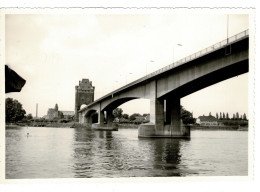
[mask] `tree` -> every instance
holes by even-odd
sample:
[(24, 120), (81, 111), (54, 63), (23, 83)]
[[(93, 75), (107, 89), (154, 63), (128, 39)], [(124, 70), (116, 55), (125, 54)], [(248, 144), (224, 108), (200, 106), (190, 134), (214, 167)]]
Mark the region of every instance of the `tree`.
[(129, 115), (128, 114), (124, 114), (121, 116), (125, 119), (129, 119)]
[(222, 119), (222, 113), (220, 111), (220, 119)]
[(194, 119), (192, 113), (188, 111), (182, 106), (181, 107), (181, 118), (184, 124), (194, 124), (195, 122), (195, 117)]
[(38, 120), (38, 122), (44, 122), (46, 120), (44, 118), (40, 118), (36, 120)]
[(217, 112), (216, 115), (216, 119), (219, 119), (218, 114)]
[(243, 119), (243, 120), (247, 120), (246, 114), (244, 112)]
[[(51, 120), (54, 122), (58, 122), (60, 118), (59, 117), (55, 117)], [(40, 119), (37, 120), (40, 121)]]
[(229, 115), (230, 114), (226, 113), (226, 119), (229, 119)]
[(5, 103), (6, 107), (5, 111), (6, 109), (6, 122), (15, 122), (19, 121), (23, 119), (25, 114), (26, 114), (26, 111), (22, 108), (22, 104), (16, 100), (14, 100), (11, 98), (6, 98)]
[(33, 117), (31, 113), (27, 115), (26, 118), (28, 120), (34, 119), (33, 118)]
[(223, 119), (226, 119), (225, 114), (223, 111)]
[(209, 112), (209, 116), (211, 116), (211, 112)]
[(136, 116), (142, 116), (138, 113), (133, 113), (135, 114), (130, 115), (130, 117), (129, 117), (131, 121), (135, 120), (136, 118)]
[(239, 113), (237, 111), (236, 116), (237, 121), (239, 118)]
[(113, 115), (115, 118), (119, 118), (120, 119), (122, 117), (123, 111), (121, 108), (117, 108), (113, 110)]

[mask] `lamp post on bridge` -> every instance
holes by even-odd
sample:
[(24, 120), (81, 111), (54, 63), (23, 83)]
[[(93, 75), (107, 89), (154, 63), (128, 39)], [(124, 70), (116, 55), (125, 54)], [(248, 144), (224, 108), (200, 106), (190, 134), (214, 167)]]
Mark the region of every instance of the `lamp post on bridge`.
[[(147, 71), (147, 62), (146, 64), (146, 74), (145, 79), (147, 79), (147, 74), (148, 76)], [(150, 60), (150, 63), (154, 63), (154, 60)]]
[[(117, 85), (118, 81), (116, 79), (113, 84), (113, 91), (118, 88), (117, 87)], [(115, 87), (116, 87), (116, 88), (115, 88)]]
[(175, 49), (174, 51), (175, 47), (176, 46), (181, 47), (183, 45), (179, 43), (177, 45), (176, 43), (173, 47), (173, 65), (175, 61), (174, 58), (175, 60), (174, 55), (175, 57), (174, 53)]
[(125, 84), (127, 84), (127, 77), (128, 75), (132, 75), (132, 72), (128, 73), (125, 75)]

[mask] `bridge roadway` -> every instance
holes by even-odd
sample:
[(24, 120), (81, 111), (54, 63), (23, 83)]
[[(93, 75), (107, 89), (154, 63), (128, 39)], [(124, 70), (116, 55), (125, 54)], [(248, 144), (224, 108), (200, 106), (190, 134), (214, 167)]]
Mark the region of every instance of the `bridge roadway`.
[[(113, 118), (112, 111), (120, 105), (133, 99), (143, 98), (150, 99), (150, 123), (141, 124), (138, 129), (138, 137), (189, 137), (190, 133), (189, 126), (184, 126), (181, 121), (180, 114), (180, 99), (185, 96), (209, 86), (235, 76), (249, 72), (249, 31), (247, 30), (222, 41), (198, 52), (141, 78), (122, 87), (100, 98), (78, 111), (80, 123), (91, 123), (94, 129), (105, 129), (110, 130), (113, 126)], [(98, 123), (92, 123), (94, 114), (98, 114)]]

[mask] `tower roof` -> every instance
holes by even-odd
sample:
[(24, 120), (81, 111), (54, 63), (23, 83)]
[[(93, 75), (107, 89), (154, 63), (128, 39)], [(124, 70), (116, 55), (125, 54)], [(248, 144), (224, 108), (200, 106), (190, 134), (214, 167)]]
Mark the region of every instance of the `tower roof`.
[(77, 87), (76, 85), (76, 89), (77, 88), (80, 90), (94, 90), (94, 86), (92, 86), (92, 81), (89, 81), (89, 79), (82, 79), (82, 81), (79, 81), (79, 86)]

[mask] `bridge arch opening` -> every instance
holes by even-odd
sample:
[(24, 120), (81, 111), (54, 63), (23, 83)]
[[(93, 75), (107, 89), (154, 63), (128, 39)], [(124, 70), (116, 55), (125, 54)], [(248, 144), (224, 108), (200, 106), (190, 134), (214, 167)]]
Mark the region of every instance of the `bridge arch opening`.
[(230, 118), (234, 114), (238, 112), (240, 115), (245, 113), (248, 117), (248, 73), (237, 76), (233, 77), (197, 91), (193, 93), (181, 98), (181, 104), (184, 108), (193, 113), (193, 117), (197, 118), (204, 115), (207, 116), (210, 114), (215, 117), (217, 113), (228, 113)]
[[(112, 102), (108, 105), (102, 110), (104, 118), (104, 124), (107, 124), (112, 121), (114, 122), (117, 121), (120, 125), (120, 123), (133, 124), (138, 124), (138, 121), (145, 120), (149, 118), (147, 117), (150, 112), (150, 101), (149, 99), (137, 98), (123, 98)], [(117, 113), (113, 111), (116, 109), (119, 108), (123, 110), (119, 112), (121, 115), (119, 119), (118, 116), (119, 117)], [(135, 118), (134, 118), (135, 116), (139, 116)], [(136, 120), (134, 119), (138, 119), (138, 120)], [(142, 117), (143, 117), (145, 118), (141, 118)]]
[(85, 114), (84, 119), (85, 119), (84, 122), (91, 124), (99, 122), (98, 121), (98, 114), (96, 110), (90, 110)]
[(123, 109), (123, 113), (129, 114), (130, 115), (136, 113), (138, 113), (142, 115), (143, 114), (149, 114), (150, 112), (150, 99), (139, 98), (139, 99), (132, 100), (125, 103), (119, 106), (118, 107)]

